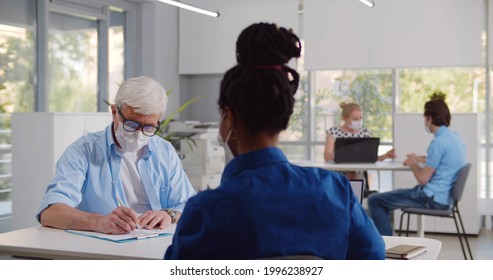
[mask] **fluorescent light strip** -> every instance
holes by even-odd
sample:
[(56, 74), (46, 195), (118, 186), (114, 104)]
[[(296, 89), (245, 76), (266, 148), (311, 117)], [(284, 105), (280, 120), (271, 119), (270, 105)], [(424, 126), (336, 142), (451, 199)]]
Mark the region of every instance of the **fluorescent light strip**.
[(178, 7), (206, 15), (213, 17), (219, 17), (219, 12), (213, 12), (203, 9), (195, 7), (190, 5), (175, 1), (169, 0), (156, 0), (160, 2), (161, 2)]
[(369, 7), (373, 7), (374, 5), (374, 3), (369, 1), (370, 0), (358, 0), (361, 2), (365, 4)]

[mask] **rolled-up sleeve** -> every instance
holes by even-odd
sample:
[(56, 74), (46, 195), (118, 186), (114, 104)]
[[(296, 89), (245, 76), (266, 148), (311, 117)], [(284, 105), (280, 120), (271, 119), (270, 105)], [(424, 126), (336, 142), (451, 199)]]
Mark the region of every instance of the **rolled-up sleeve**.
[(57, 162), (55, 170), (55, 174), (48, 186), (45, 194), (40, 203), (36, 218), (40, 222), (40, 214), (49, 206), (56, 203), (62, 203), (75, 208), (82, 200), (82, 195), (81, 191), (85, 180), (88, 167), (88, 163), (82, 152), (83, 147), (74, 144), (68, 147)]

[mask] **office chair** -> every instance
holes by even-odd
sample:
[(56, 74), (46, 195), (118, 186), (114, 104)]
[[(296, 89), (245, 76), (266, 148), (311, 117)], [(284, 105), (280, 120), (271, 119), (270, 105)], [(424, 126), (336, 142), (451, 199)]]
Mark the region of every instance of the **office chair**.
[(369, 180), (368, 171), (363, 171), (363, 176), (365, 185), (364, 188), (363, 198), (367, 198), (369, 196), (374, 193), (375, 193), (379, 192), (375, 190), (370, 190)]
[(448, 209), (444, 210), (429, 209), (421, 208), (401, 208), (402, 213), (400, 218), (399, 235), (400, 236), (402, 232), (402, 221), (405, 214), (407, 214), (407, 222), (406, 237), (409, 233), (409, 222), (411, 214), (424, 215), (454, 219), (455, 224), (457, 231), (457, 233), (464, 256), (464, 259), (468, 259), (464, 246), (463, 241), (464, 238), (471, 261), (473, 258), (466, 233), (464, 227), (460, 213), (458, 208), (458, 204), (462, 196), (471, 166), (468, 162), (460, 171), (456, 181), (453, 186), (453, 198), (454, 202), (452, 207)]

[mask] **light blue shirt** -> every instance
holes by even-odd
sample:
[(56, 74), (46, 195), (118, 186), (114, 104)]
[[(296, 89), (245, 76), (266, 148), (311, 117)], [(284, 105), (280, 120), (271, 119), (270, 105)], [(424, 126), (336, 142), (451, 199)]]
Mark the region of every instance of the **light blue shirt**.
[[(116, 148), (112, 133), (112, 125), (109, 125), (106, 129), (95, 133), (90, 133), (80, 138), (68, 147), (58, 161), (56, 165), (55, 175), (49, 185), (40, 205), (36, 218), (40, 221), (40, 213), (50, 205), (56, 203), (62, 203), (85, 212), (98, 213), (104, 215), (108, 214), (118, 206), (116, 196), (120, 197), (123, 201), (127, 205), (121, 180), (119, 175), (122, 158)], [(150, 140), (137, 164), (137, 168), (140, 175), (144, 189), (152, 209), (157, 210), (167, 208), (173, 208), (177, 211), (182, 212), (186, 202), (195, 192), (188, 179), (183, 169), (181, 162), (172, 145), (160, 137), (154, 136)]]
[(424, 187), (424, 192), (436, 202), (447, 205), (451, 205), (453, 201), (451, 189), (457, 178), (459, 170), (466, 164), (466, 146), (459, 134), (445, 126), (441, 126), (435, 133), (435, 137), (431, 142), (428, 148), (427, 153), (426, 165), (435, 169), (435, 171), (430, 180)]
[(165, 259), (257, 259), (290, 255), (313, 255), (326, 259), (385, 259), (385, 245), (381, 236), (355, 196), (346, 177), (338, 173), (316, 168), (301, 167), (290, 164), (279, 148), (266, 148), (237, 156), (226, 167), (223, 173), (220, 186), (216, 190), (203, 191), (189, 200), (177, 226), (172, 245), (166, 250)]

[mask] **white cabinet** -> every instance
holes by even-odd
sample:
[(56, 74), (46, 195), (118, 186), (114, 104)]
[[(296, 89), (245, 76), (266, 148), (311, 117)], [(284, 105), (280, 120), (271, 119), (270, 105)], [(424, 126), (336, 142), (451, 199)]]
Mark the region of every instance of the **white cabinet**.
[(68, 145), (89, 132), (94, 132), (103, 129), (112, 122), (111, 113), (14, 113), (12, 119), (12, 230), (33, 226), (38, 224), (35, 218), (38, 207), (46, 188), (53, 176), (56, 162)]
[(208, 187), (213, 189), (219, 186), (221, 177), (225, 164), (225, 156), (224, 149), (218, 144), (217, 137), (218, 129), (207, 129), (205, 133), (198, 134), (192, 137), (197, 146), (187, 143), (187, 140), (182, 140), (180, 144), (180, 151), (178, 152), (182, 161), (183, 167), (192, 185), (196, 191), (200, 191), (204, 190)]
[[(466, 144), (467, 150), (467, 159), (472, 165), (466, 184), (463, 196), (458, 206), (464, 223), (465, 229), (467, 233), (477, 235), (481, 227), (479, 209), (480, 159), (480, 140), (479, 121), (478, 114), (470, 113), (458, 113), (452, 115), (450, 128), (460, 134)], [(397, 155), (397, 160), (403, 161), (408, 153), (415, 153), (419, 155), (426, 155), (427, 148), (434, 135), (425, 132), (424, 125), (424, 119), (422, 114), (396, 114), (394, 120), (395, 124), (394, 129), (394, 145)], [(455, 225), (452, 219), (444, 218), (436, 218), (427, 216), (425, 219), (424, 228), (425, 232), (435, 232), (456, 233)], [(413, 172), (394, 172), (394, 189), (401, 188), (409, 188), (418, 184), (412, 173)], [(395, 211), (394, 216), (394, 228), (398, 230), (401, 211)], [(410, 229), (416, 230), (416, 215), (412, 215)]]

